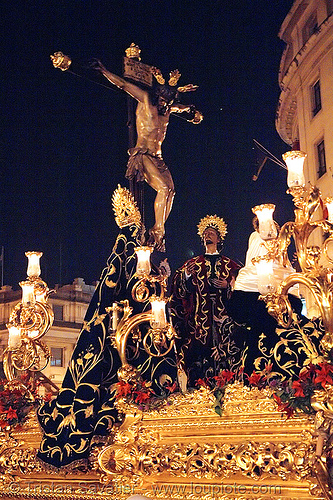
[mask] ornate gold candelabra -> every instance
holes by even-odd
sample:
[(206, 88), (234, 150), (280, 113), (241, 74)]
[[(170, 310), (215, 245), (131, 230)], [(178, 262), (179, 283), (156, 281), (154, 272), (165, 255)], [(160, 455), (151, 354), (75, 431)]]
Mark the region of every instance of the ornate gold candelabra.
[(49, 294), (53, 291), (48, 289), (47, 285), (40, 277), (40, 266), (39, 262), (42, 252), (25, 252), (28, 259), (27, 279), (19, 283), (22, 289), (22, 299), (12, 310), (7, 326), (9, 333), (8, 342), (8, 346), (4, 352), (3, 359), (3, 364), (5, 375), (8, 381), (12, 381), (20, 378), (21, 374), (26, 371), (35, 372), (43, 370), (46, 366), (50, 358), (50, 351), (48, 347), (41, 339), (47, 332), (52, 325), (54, 320), (54, 315), (51, 307), (47, 302)]
[[(264, 245), (268, 251), (267, 255), (255, 257), (252, 262), (257, 265), (260, 298), (265, 301), (269, 313), (283, 326), (287, 328), (291, 325), (293, 318), (293, 311), (288, 296), (288, 292), (294, 285), (303, 285), (310, 291), (320, 312), (325, 330), (325, 334), (321, 341), (321, 346), (328, 359), (332, 359), (333, 337), (333, 257), (332, 249), (333, 231), (332, 198), (322, 199), (318, 188), (311, 185), (306, 189), (303, 171), (303, 164), (306, 154), (300, 151), (290, 151), (283, 156), (288, 168), (288, 191), (293, 197), (295, 208), (295, 222), (286, 222), (282, 227), (278, 235), (270, 237), (267, 229), (272, 223), (272, 211), (262, 222), (258, 216), (260, 233), (260, 222), (262, 226), (262, 237), (265, 241)], [(313, 470), (325, 492), (329, 495), (332, 473), (333, 386), (328, 382), (323, 390), (316, 389), (311, 397), (311, 406), (316, 412), (316, 425), (318, 434), (316, 454), (317, 458), (314, 464)], [(292, 236), (294, 240), (300, 271), (290, 273), (277, 287), (274, 281), (273, 260), (286, 268), (289, 262), (287, 252)], [(321, 247), (308, 243), (313, 232), (317, 227), (321, 229), (326, 236)], [(255, 213), (262, 215), (262, 208), (267, 206), (253, 208)], [(327, 207), (328, 217), (324, 217), (323, 205)], [(322, 454), (325, 444), (325, 455)]]
[[(135, 274), (137, 281), (132, 289), (132, 298), (137, 302), (143, 304), (149, 300), (152, 309), (133, 315), (132, 316), (133, 308), (129, 306), (128, 299), (116, 302), (111, 307), (107, 308), (107, 312), (111, 315), (111, 336), (113, 344), (117, 349), (123, 366), (118, 371), (118, 378), (124, 382), (137, 381), (141, 379), (140, 373), (136, 368), (129, 364), (126, 355), (126, 350), (127, 342), (130, 336), (139, 343), (141, 342), (146, 352), (153, 357), (162, 357), (168, 354), (172, 350), (174, 343), (175, 332), (171, 324), (167, 322), (165, 308), (168, 299), (166, 298), (167, 276), (161, 273), (155, 275), (151, 274), (150, 255), (153, 249), (152, 247), (143, 246), (135, 248), (135, 252), (137, 256), (137, 265)], [(149, 323), (150, 327), (145, 334), (143, 338), (138, 326), (145, 323)]]
[[(260, 264), (263, 260), (277, 261), (286, 267), (288, 262), (287, 250), (293, 236), (299, 264), (301, 271), (292, 273), (274, 289), (276, 285), (271, 282), (268, 271), (266, 273), (267, 291), (262, 293), (261, 298), (266, 302), (268, 311), (281, 324), (286, 327), (290, 326), (292, 319), (292, 310), (288, 297), (288, 292), (291, 287), (300, 284), (305, 286), (311, 293), (319, 309), (326, 332), (322, 340), (322, 346), (326, 352), (330, 352), (333, 348), (333, 260), (330, 254), (330, 246), (333, 242), (333, 225), (331, 221), (323, 218), (314, 220), (323, 203), (319, 189), (315, 186), (305, 187), (303, 172), (303, 164), (306, 154), (300, 151), (290, 151), (284, 155), (288, 170), (288, 192), (292, 195), (295, 206), (295, 222), (285, 222), (276, 238), (266, 238), (265, 244), (269, 253), (263, 257), (256, 257), (255, 262)], [(322, 248), (309, 244), (309, 239), (313, 231), (320, 227), (327, 236)], [(323, 263), (323, 255), (326, 259), (326, 263)]]

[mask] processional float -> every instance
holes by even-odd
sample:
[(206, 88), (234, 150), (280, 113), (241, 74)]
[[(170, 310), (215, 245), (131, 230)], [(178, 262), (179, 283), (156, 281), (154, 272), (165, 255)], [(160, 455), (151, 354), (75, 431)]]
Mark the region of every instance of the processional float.
[[(110, 433), (106, 441), (91, 449), (90, 466), (68, 472), (46, 470), (35, 456), (40, 434), (32, 416), (25, 423), (28, 439), (24, 440), (22, 431), (9, 426), (1, 440), (0, 461), (3, 498), (38, 498), (67, 498), (87, 499), (99, 496), (121, 499), (138, 492), (150, 498), (207, 499), (308, 498), (331, 499), (331, 448), (333, 409), (332, 350), (333, 346), (332, 263), (329, 248), (333, 239), (333, 230), (330, 200), (324, 200), (329, 211), (328, 218), (314, 219), (323, 204), (318, 189), (314, 187), (306, 188), (302, 171), (295, 172), (295, 168), (306, 155), (296, 150), (286, 154), (289, 190), (296, 206), (294, 222), (287, 222), (277, 235), (272, 219), (273, 205), (262, 205), (254, 208), (260, 223), (259, 231), (269, 252), (263, 258), (256, 258), (261, 293), (269, 312), (285, 327), (291, 324), (293, 313), (288, 298), (288, 289), (296, 284), (304, 285), (311, 291), (320, 310), (326, 333), (322, 341), (323, 354), (326, 358), (327, 381), (311, 396), (312, 416), (299, 412), (287, 420), (276, 405), (271, 387), (262, 388), (245, 386), (238, 381), (223, 388), (222, 417), (215, 413), (215, 391), (208, 387), (188, 392), (177, 392), (150, 404), (135, 400), (132, 396), (143, 381), (139, 369), (129, 362), (127, 348), (129, 340), (140, 346), (151, 357), (162, 358), (175, 350), (175, 332), (166, 314), (167, 296), (167, 275), (161, 271), (151, 271), (150, 256), (153, 249), (140, 237), (141, 244), (135, 248), (136, 260), (135, 283), (131, 290), (131, 300), (145, 307), (135, 313), (126, 298), (111, 302), (106, 310), (109, 339), (119, 356), (118, 386), (121, 390), (115, 404), (123, 419)], [(31, 387), (22, 373), (42, 370), (50, 355), (47, 346), (40, 340), (53, 323), (53, 313), (47, 302), (49, 291), (46, 284), (39, 278), (39, 252), (29, 252), (28, 279), (21, 283), (23, 293), (21, 302), (13, 309), (8, 325), (9, 332), (8, 347), (4, 356), (4, 367), (10, 390), (17, 384), (29, 391)], [(142, 228), (140, 213), (132, 196), (126, 189), (118, 187), (113, 198), (118, 227), (136, 227), (139, 235)], [(301, 270), (292, 274), (276, 288), (271, 267), (273, 260), (279, 259), (284, 264), (287, 259), (287, 249), (293, 236)], [(309, 236), (317, 226), (329, 235), (322, 248), (328, 263), (321, 263), (321, 248), (308, 245)], [(56, 67), (67, 71), (71, 60), (59, 52), (52, 57)], [(107, 286), (117, 287), (110, 279)], [(139, 328), (146, 324), (144, 334)]]

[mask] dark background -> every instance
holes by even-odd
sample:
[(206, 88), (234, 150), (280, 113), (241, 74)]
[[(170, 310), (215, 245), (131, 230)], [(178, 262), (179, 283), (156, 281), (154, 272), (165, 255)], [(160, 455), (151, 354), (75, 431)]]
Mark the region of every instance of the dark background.
[[(195, 104), (204, 114), (204, 121), (197, 126), (172, 116), (163, 148), (163, 156), (172, 173), (176, 188), (174, 206), (167, 223), (167, 255), (173, 270), (201, 249), (196, 225), (207, 214), (221, 215), (229, 225), (223, 253), (244, 262), (254, 205), (267, 202), (277, 203), (275, 217), (279, 224), (292, 217), (292, 202), (286, 193), (286, 172), (271, 162), (266, 164), (258, 180), (252, 181), (256, 159), (252, 139), (256, 138), (278, 157), (289, 148), (279, 137), (275, 129), (275, 111), (279, 97), (278, 68), (284, 45), (278, 37), (279, 29), (292, 4), (292, 0), (225, 0), (131, 1), (79, 0), (13, 1), (2, 6), (1, 20), (4, 46), (2, 63), (1, 180), (0, 245), (5, 248), (4, 282), (14, 286), (26, 276), (26, 250), (43, 250), (42, 275), (51, 287), (56, 283), (67, 283), (80, 276), (88, 283), (97, 280), (113, 245), (118, 230), (111, 210), (111, 196), (118, 183), (128, 186), (124, 176), (127, 159), (126, 96), (117, 90), (113, 91), (53, 68), (49, 55), (59, 50), (71, 56), (73, 60), (86, 62), (93, 57), (100, 58), (110, 71), (121, 74), (124, 51), (133, 41), (142, 49), (142, 62), (160, 67), (165, 76), (176, 67), (183, 73), (178, 85), (199, 84), (196, 93), (183, 94), (182, 102)], [(151, 212), (152, 191), (146, 200), (146, 212)]]

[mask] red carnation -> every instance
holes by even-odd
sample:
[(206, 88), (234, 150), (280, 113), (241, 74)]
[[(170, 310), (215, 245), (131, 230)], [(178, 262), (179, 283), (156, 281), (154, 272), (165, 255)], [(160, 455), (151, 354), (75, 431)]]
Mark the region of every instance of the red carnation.
[(320, 370), (316, 369), (315, 371), (317, 375), (314, 380), (315, 383), (319, 383), (324, 389), (327, 383), (333, 385), (333, 380), (331, 376), (330, 376), (333, 371), (333, 366), (327, 363), (322, 363), (324, 364), (320, 364), (321, 368)]
[(294, 411), (292, 407), (290, 407), (288, 403), (286, 403), (282, 402), (281, 398), (275, 394), (273, 394), (273, 398), (274, 398), (278, 406), (278, 410), (284, 413), (286, 413), (287, 418), (289, 418), (293, 415)]
[(221, 371), (220, 375), (227, 381), (230, 381), (235, 375), (235, 373), (230, 370), (223, 370), (225, 371)]
[(300, 381), (304, 381), (309, 379), (311, 375), (311, 369), (307, 367), (300, 371), (299, 376)]
[(253, 371), (254, 372), (250, 375), (252, 376), (248, 376), (248, 380), (250, 384), (251, 385), (258, 386), (261, 379), (261, 374)]
[(16, 419), (18, 418), (16, 410), (14, 409), (10, 406), (8, 410), (5, 411), (7, 420)]
[(121, 381), (117, 383), (117, 397), (126, 396), (132, 392), (132, 385)]
[(196, 384), (194, 385), (198, 386), (205, 387), (209, 388), (208, 382), (206, 380), (199, 378), (196, 382)]
[(148, 392), (141, 392), (141, 391), (136, 393), (137, 395), (136, 399), (135, 400), (136, 403), (143, 403), (150, 399), (150, 393)]
[(295, 391), (295, 397), (305, 397), (305, 396), (302, 385), (301, 384), (299, 381), (293, 381), (292, 386), (292, 387)]

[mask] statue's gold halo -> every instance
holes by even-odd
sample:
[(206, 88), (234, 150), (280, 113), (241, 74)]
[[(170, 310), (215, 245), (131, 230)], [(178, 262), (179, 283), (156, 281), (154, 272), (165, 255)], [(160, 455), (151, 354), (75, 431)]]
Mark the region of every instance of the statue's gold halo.
[(198, 227), (198, 233), (201, 238), (203, 238), (204, 231), (209, 227), (213, 227), (218, 233), (221, 239), (221, 241), (224, 240), (225, 236), (227, 232), (227, 226), (223, 219), (224, 218), (221, 218), (216, 215), (208, 215), (203, 218), (200, 221), (197, 227)]

